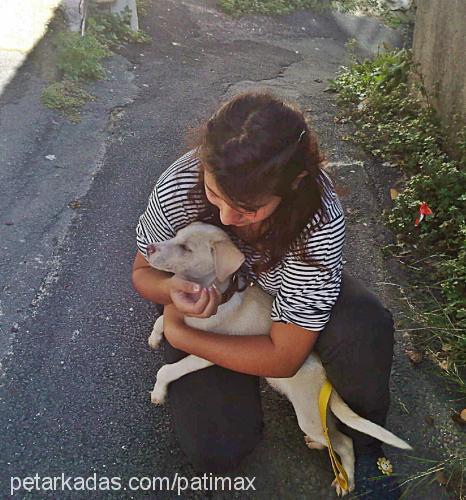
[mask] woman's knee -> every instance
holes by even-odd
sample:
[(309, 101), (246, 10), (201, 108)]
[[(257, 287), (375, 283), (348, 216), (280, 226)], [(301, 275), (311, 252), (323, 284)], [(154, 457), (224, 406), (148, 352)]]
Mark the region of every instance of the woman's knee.
[[(251, 375), (246, 375), (217, 366), (213, 366), (186, 375), (171, 383), (168, 392), (173, 427), (180, 447), (193, 465), (198, 471), (219, 473), (234, 469), (261, 439), (263, 427), (263, 415), (261, 403), (259, 378)], [(179, 355), (185, 355), (181, 351), (177, 352), (167, 343), (167, 354), (172, 361), (176, 361)]]
[(332, 310), (330, 320), (320, 335), (316, 347), (322, 358), (332, 358), (337, 351), (345, 351), (354, 347), (360, 354), (360, 360), (364, 362), (363, 358), (366, 354), (371, 359), (365, 359), (369, 363), (381, 358), (391, 358), (393, 352), (394, 336), (394, 322), (392, 313), (384, 306), (376, 295), (365, 287), (360, 281), (346, 275), (343, 280), (340, 295)]

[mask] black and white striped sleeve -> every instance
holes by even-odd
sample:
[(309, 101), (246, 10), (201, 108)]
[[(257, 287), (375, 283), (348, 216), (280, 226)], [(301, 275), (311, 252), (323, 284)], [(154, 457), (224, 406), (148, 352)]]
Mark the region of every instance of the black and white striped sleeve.
[(341, 281), (342, 261), (342, 252), (345, 236), (345, 225), (344, 216), (342, 212), (334, 218), (312, 234), (308, 241), (306, 246), (309, 256), (327, 268), (327, 271), (302, 261), (293, 256), (286, 257), (283, 264), (281, 285), (274, 300), (271, 317), (273, 321), (278, 321), (295, 324), (309, 330), (316, 331), (323, 330), (330, 317), (331, 310), (339, 295)]
[(156, 243), (167, 240), (175, 236), (175, 231), (166, 216), (159, 198), (156, 185), (149, 198), (149, 201), (146, 209), (139, 219), (136, 229), (136, 239), (138, 248), (143, 255), (147, 257), (146, 250), (148, 243)]

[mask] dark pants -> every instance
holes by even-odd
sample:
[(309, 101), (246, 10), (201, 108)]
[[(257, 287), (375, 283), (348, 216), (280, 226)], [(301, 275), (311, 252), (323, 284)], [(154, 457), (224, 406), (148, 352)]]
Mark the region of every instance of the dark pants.
[[(170, 384), (168, 394), (174, 429), (181, 447), (197, 470), (204, 472), (225, 472), (237, 466), (246, 455), (250, 453), (261, 439), (263, 425), (259, 383), (259, 377), (242, 374), (216, 366), (189, 374)], [(393, 354), (394, 330), (392, 315), (362, 283), (344, 272), (339, 297), (333, 308), (330, 320), (319, 336), (315, 349), (322, 361), (330, 381), (342, 398), (358, 414), (380, 425), (384, 425), (389, 405), (389, 380)], [(377, 440), (341, 425), (342, 431), (353, 439), (356, 453), (362, 453), (381, 444)], [(165, 361), (171, 364), (186, 356), (184, 352), (173, 348), (169, 343), (165, 341)]]

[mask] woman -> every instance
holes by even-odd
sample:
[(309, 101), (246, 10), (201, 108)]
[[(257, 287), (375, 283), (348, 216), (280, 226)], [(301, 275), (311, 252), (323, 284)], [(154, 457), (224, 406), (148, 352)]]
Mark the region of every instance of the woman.
[[(194, 148), (175, 162), (160, 176), (137, 228), (138, 251), (133, 268), (133, 285), (141, 296), (155, 303), (164, 304), (166, 361), (175, 362), (190, 353), (207, 359), (218, 365), (186, 376), (171, 384), (169, 394), (174, 426), (181, 446), (197, 470), (220, 472), (234, 468), (259, 442), (263, 425), (258, 376), (289, 377), (295, 374), (313, 348), (320, 355), (329, 379), (342, 398), (359, 414), (384, 426), (389, 404), (389, 380), (393, 351), (393, 321), (390, 312), (359, 282), (342, 271), (342, 250), (345, 232), (344, 215), (330, 178), (322, 169), (324, 159), (302, 113), (296, 105), (284, 102), (266, 90), (239, 94), (221, 106), (201, 129)], [(227, 336), (188, 328), (183, 321), (183, 315), (208, 317), (215, 313), (222, 299), (215, 286), (196, 295), (195, 284), (149, 267), (146, 258), (146, 244), (170, 239), (179, 229), (196, 220), (209, 222), (223, 228), (246, 256), (244, 268), (250, 278), (274, 297), (270, 336)], [(344, 427), (344, 432), (353, 438), (356, 457), (356, 486), (358, 494), (373, 491), (365, 498), (390, 499), (399, 497), (392, 477), (385, 476), (379, 481), (368, 481), (370, 477), (383, 476), (376, 463), (383, 454), (379, 441)]]

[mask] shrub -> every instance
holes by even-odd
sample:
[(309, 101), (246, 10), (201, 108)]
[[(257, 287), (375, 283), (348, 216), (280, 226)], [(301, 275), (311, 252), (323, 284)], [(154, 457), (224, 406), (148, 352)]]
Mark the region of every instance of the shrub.
[[(449, 158), (442, 149), (446, 139), (435, 111), (429, 104), (429, 99), (413, 64), (411, 52), (404, 49), (400, 51), (381, 53), (373, 60), (360, 62), (353, 55), (352, 66), (344, 68), (331, 85), (337, 91), (346, 116), (356, 125), (353, 139), (371, 153), (400, 167), (407, 176), (403, 191), (395, 198), (392, 210), (384, 212), (385, 220), (398, 238), (394, 250), (405, 255), (407, 260), (422, 262), (423, 281), (442, 299), (441, 315), (446, 320), (448, 328), (442, 328), (442, 336), (431, 336), (449, 356), (456, 379), (464, 387), (460, 371), (466, 366), (466, 244), (466, 172), (460, 161)], [(414, 223), (421, 202), (427, 202), (434, 215), (415, 227)], [(458, 134), (458, 148), (465, 158), (465, 128)], [(431, 325), (433, 329), (437, 328), (438, 318)]]
[(87, 36), (93, 36), (104, 46), (110, 49), (114, 49), (119, 47), (126, 43), (144, 43), (150, 41), (150, 37), (141, 30), (134, 31), (130, 28), (131, 12), (127, 6), (121, 14), (94, 13), (89, 17), (87, 25)]
[(78, 33), (63, 32), (58, 37), (58, 68), (63, 71), (65, 78), (73, 80), (83, 79), (84, 80), (94, 80), (102, 78), (106, 75), (101, 62), (102, 59), (110, 55), (109, 51), (96, 37), (91, 34), (87, 34), (83, 37)]

